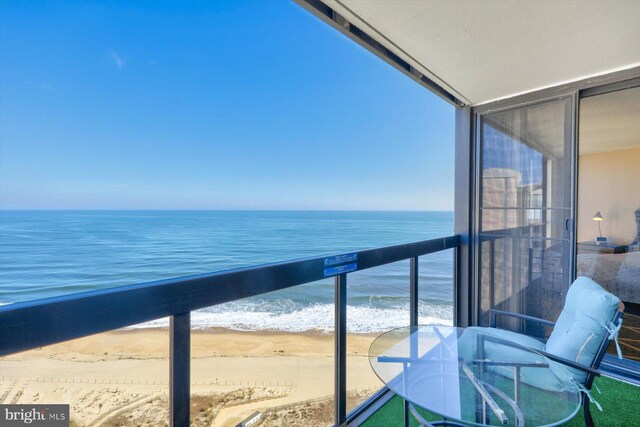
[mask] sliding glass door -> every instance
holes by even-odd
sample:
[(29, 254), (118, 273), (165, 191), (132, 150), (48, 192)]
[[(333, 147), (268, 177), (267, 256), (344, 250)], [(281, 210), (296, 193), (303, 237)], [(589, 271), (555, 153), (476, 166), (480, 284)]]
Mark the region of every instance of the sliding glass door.
[[(640, 371), (640, 192), (637, 187), (640, 182), (640, 86), (628, 87), (623, 89), (583, 96), (580, 101), (579, 118), (577, 232), (576, 275), (589, 277), (622, 300), (625, 305), (624, 320), (619, 339), (624, 361), (613, 358), (604, 359), (627, 369)], [(609, 352), (616, 356), (616, 348), (612, 345)]]
[[(563, 98), (479, 116), (479, 183), (477, 200), (478, 212), (476, 226), (478, 230), (477, 274), (480, 324), (488, 324), (488, 313), (491, 308), (513, 311), (547, 319), (555, 320), (561, 309), (566, 291), (572, 279), (573, 199), (572, 192), (573, 166), (573, 97)], [(532, 325), (514, 323), (507, 326), (535, 335), (543, 334)]]

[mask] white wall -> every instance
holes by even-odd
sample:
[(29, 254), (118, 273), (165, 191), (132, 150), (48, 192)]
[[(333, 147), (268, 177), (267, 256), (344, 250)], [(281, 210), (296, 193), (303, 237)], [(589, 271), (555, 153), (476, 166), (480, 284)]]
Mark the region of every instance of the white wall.
[(640, 208), (640, 148), (623, 150), (579, 156), (577, 233), (579, 242), (584, 241), (593, 241), (598, 234), (597, 222), (591, 218), (597, 211), (601, 211), (604, 220), (601, 224), (603, 236), (608, 237), (611, 242), (628, 244), (632, 241), (636, 234), (635, 210)]

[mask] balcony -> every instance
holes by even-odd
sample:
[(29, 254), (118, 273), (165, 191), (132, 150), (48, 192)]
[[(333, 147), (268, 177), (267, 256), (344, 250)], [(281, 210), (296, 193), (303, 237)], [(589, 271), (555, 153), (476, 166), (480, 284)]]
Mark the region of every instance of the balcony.
[[(485, 3), (427, 2), (368, 2), (348, 0), (294, 0), (305, 9), (456, 108), (454, 235), (432, 240), (148, 283), (0, 306), (0, 355), (10, 368), (34, 360), (32, 352), (52, 360), (27, 377), (11, 369), (0, 371), (0, 402), (18, 402), (30, 383), (44, 384), (50, 396), (29, 395), (30, 402), (53, 402), (45, 397), (65, 395), (69, 381), (78, 390), (90, 383), (101, 385), (83, 396), (92, 425), (119, 425), (132, 423), (141, 404), (156, 412), (156, 425), (211, 425), (223, 414), (229, 421), (258, 412), (254, 420), (265, 425), (403, 425), (405, 415), (399, 398), (374, 381), (364, 392), (349, 385), (350, 378), (372, 374), (366, 365), (366, 338), (357, 349), (349, 348), (348, 284), (359, 272), (398, 262), (406, 263), (406, 324), (419, 324), (421, 290), (434, 284), (419, 280), (420, 257), (453, 250), (453, 323), (463, 326), (488, 324), (489, 311), (496, 308), (555, 320), (570, 284), (581, 271), (598, 273), (628, 305), (621, 337), (626, 360), (605, 357), (603, 367), (609, 375), (640, 383), (639, 362), (640, 300), (636, 300), (638, 281), (626, 270), (618, 281), (618, 265), (626, 265), (626, 255), (601, 253), (589, 232), (593, 213), (602, 209), (606, 216), (636, 230), (636, 249), (640, 232), (636, 201), (635, 175), (607, 174), (592, 149), (607, 148), (602, 137), (593, 138), (581, 127), (588, 122), (590, 110), (592, 126), (639, 122), (633, 104), (640, 86), (638, 30), (639, 3), (627, 2), (612, 8), (606, 1), (580, 8), (569, 2), (548, 3), (541, 7), (528, 6), (525, 13), (512, 2), (492, 11)], [(287, 289), (294, 289), (323, 280), (315, 295), (331, 300), (333, 312), (324, 314), (332, 334), (308, 338), (303, 342), (324, 359), (322, 364), (308, 364), (285, 338), (277, 337), (199, 333), (192, 328), (199, 310)], [(599, 425), (638, 425), (638, 388), (609, 378), (595, 381), (604, 394), (593, 393), (606, 412), (593, 412)], [(312, 376), (318, 388), (303, 396), (287, 394), (292, 385), (279, 363), (255, 363), (255, 350), (268, 341), (277, 342), (276, 356), (299, 359), (297, 375)], [(139, 355), (113, 352), (109, 340), (125, 341), (119, 330), (148, 322), (163, 326)], [(135, 357), (136, 378), (119, 373), (115, 361)], [(607, 137), (629, 134), (635, 147), (638, 143), (636, 129), (627, 125), (619, 129), (607, 127)], [(257, 383), (251, 376), (251, 370), (273, 370), (273, 378)], [(98, 334), (110, 334), (95, 351), (86, 340)], [(546, 331), (519, 324), (520, 331), (536, 336)], [(212, 404), (200, 391), (221, 390)], [(121, 395), (123, 384), (139, 387), (129, 395)], [(634, 156), (621, 155), (636, 175)], [(580, 244), (596, 252), (580, 259)], [(60, 371), (70, 366), (81, 367), (73, 376)], [(87, 351), (102, 362), (85, 364)], [(115, 395), (104, 407), (99, 393)], [(609, 170), (617, 173), (621, 160), (616, 158)], [(233, 367), (234, 378), (217, 374)], [(598, 97), (614, 97), (598, 107)], [(603, 206), (607, 200), (613, 216), (607, 216)], [(616, 288), (620, 282), (629, 285), (621, 294)], [(625, 183), (631, 191), (614, 194)], [(66, 360), (60, 360), (59, 346), (64, 346)], [(213, 354), (218, 366), (205, 365)], [(119, 69), (125, 63), (112, 51)], [(598, 47), (608, 55), (591, 55)], [(583, 425), (579, 416), (568, 425)], [(358, 370), (348, 361), (359, 359)]]
[[(347, 355), (347, 283), (351, 274), (400, 261), (409, 261), (407, 296), (409, 307), (408, 319), (410, 324), (418, 324), (419, 288), (430, 284), (419, 282), (419, 257), (449, 250), (453, 251), (454, 299), (458, 251), (461, 239), (457, 235), (400, 245), (287, 262), (109, 289), (8, 305), (0, 308), (0, 356), (27, 354), (31, 350), (164, 318), (169, 316), (168, 341), (168, 379), (143, 383), (130, 378), (125, 380), (105, 370), (103, 376), (72, 378), (74, 384), (99, 383), (104, 390), (118, 393), (118, 385), (156, 386), (161, 391), (155, 396), (158, 402), (169, 405), (169, 425), (186, 426), (195, 421), (212, 420), (201, 415), (213, 411), (200, 397), (192, 394), (192, 387), (213, 386), (241, 389), (242, 381), (221, 384), (219, 380), (208, 382), (192, 372), (192, 360), (202, 354), (193, 354), (191, 321), (192, 311), (327, 279), (333, 280), (335, 315), (333, 341), (333, 394), (314, 399), (288, 403), (284, 409), (291, 410), (297, 406), (311, 407), (316, 413), (311, 424), (360, 424), (377, 407), (393, 396), (387, 389), (369, 390), (365, 399), (348, 388), (347, 378), (351, 376)], [(35, 381), (59, 385), (65, 373), (47, 372), (33, 378), (13, 378), (9, 369), (2, 378), (3, 384)], [(118, 416), (107, 419), (99, 413), (93, 415), (94, 421), (101, 425), (108, 421), (118, 425)], [(286, 380), (275, 380), (269, 386), (287, 386)], [(100, 362), (88, 364), (90, 370), (102, 370)], [(152, 364), (143, 355), (139, 370)], [(125, 410), (138, 401), (131, 399), (120, 406)], [(257, 403), (256, 409), (269, 411), (270, 405)], [(246, 379), (244, 386), (265, 386)], [(242, 366), (242, 357), (231, 361), (235, 366)], [(254, 403), (249, 399), (240, 399), (243, 404)], [(300, 375), (311, 375), (310, 371), (304, 369)], [(164, 386), (168, 386), (167, 396), (163, 398)], [(238, 402), (229, 397), (231, 407)], [(122, 415), (116, 409), (111, 415)], [(4, 400), (11, 391), (8, 387)], [(256, 402), (265, 397), (256, 396)], [(11, 362), (11, 356), (4, 360)]]

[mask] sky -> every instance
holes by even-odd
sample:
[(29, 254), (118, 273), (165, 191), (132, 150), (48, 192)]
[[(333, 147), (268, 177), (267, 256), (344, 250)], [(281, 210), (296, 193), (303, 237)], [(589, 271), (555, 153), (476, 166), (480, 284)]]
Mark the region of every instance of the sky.
[(449, 210), (453, 209), (454, 111), (453, 107), (291, 1), (172, 2), (3, 1), (0, 17), (0, 209), (338, 209), (361, 210)]

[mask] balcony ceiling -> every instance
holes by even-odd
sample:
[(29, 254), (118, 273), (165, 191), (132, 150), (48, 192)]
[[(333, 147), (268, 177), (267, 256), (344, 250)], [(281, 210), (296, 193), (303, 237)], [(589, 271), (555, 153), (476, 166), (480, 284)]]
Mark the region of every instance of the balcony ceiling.
[(321, 0), (327, 5), (451, 93), (467, 104), (477, 105), (536, 90), (611, 72), (640, 66), (640, 0), (577, 0), (573, 1), (523, 0), (486, 0), (482, 1), (440, 0)]

